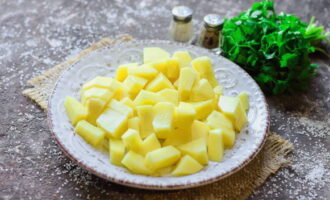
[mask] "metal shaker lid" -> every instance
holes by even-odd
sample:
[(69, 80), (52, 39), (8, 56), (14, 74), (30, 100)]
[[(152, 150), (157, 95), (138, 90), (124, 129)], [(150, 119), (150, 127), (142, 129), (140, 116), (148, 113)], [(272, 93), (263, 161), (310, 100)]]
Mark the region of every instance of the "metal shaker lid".
[(189, 8), (185, 6), (177, 6), (172, 9), (172, 14), (175, 20), (180, 21), (184, 21), (189, 22), (192, 18), (193, 11)]
[(223, 17), (222, 19), (219, 15), (213, 14), (209, 14), (204, 17), (204, 21), (205, 25), (206, 25), (213, 28), (220, 28), (223, 24), (224, 22)]

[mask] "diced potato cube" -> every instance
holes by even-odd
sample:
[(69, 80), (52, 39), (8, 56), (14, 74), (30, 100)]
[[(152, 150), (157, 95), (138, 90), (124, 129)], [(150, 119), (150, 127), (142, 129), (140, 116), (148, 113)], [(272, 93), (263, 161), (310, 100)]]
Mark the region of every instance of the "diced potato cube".
[(217, 128), (226, 127), (230, 129), (233, 129), (233, 125), (230, 119), (229, 119), (223, 114), (217, 111), (213, 111), (207, 118), (206, 122), (208, 126), (210, 126), (212, 128)]
[(191, 104), (183, 102), (180, 102), (179, 106), (175, 108), (174, 121), (175, 128), (180, 127), (190, 127), (192, 124), (195, 118), (196, 114), (196, 112), (194, 108)]
[(96, 127), (84, 120), (82, 120), (78, 122), (75, 128), (75, 132), (77, 133), (83, 138), (90, 144), (96, 147), (102, 144), (103, 138), (104, 140), (105, 135), (104, 131), (97, 127)]
[(159, 73), (156, 78), (151, 81), (146, 87), (145, 89), (152, 92), (157, 92), (163, 89), (167, 88), (174, 89), (174, 87), (170, 81), (161, 73)]
[(115, 79), (121, 82), (123, 82), (126, 78), (128, 74), (127, 68), (130, 67), (136, 67), (139, 65), (136, 63), (131, 63), (127, 64), (124, 64), (119, 66), (116, 73)]
[(206, 142), (204, 138), (199, 138), (188, 143), (178, 146), (178, 149), (184, 154), (182, 155), (187, 155), (187, 154), (191, 156), (195, 159), (200, 163), (204, 165), (205, 165), (208, 163), (208, 159)]
[(174, 104), (174, 105), (178, 105), (179, 101), (179, 98), (178, 91), (174, 89), (164, 89), (158, 92), (158, 93), (162, 98), (164, 102), (168, 102)]
[(122, 164), (132, 172), (138, 174), (149, 175), (153, 173), (152, 171), (145, 166), (144, 161), (144, 157), (141, 155), (132, 151), (129, 151), (124, 157), (122, 161)]
[(145, 166), (153, 170), (155, 170), (173, 165), (175, 163), (180, 159), (181, 154), (179, 150), (172, 146), (168, 146), (158, 149), (157, 149), (146, 154), (144, 161)]
[(241, 92), (238, 96), (238, 97), (240, 100), (244, 110), (245, 110), (245, 111), (249, 109), (249, 97), (247, 93), (245, 92)]
[(142, 138), (144, 138), (148, 136), (149, 135), (154, 132), (152, 123), (153, 121), (153, 106), (149, 105), (146, 105), (142, 106), (138, 106), (136, 107), (138, 118), (139, 116), (140, 122), (140, 133)]
[(129, 129), (133, 129), (139, 131), (140, 131), (140, 119), (138, 117), (134, 117), (129, 119), (128, 120), (128, 127)]
[(214, 99), (204, 101), (196, 102), (191, 103), (191, 104), (194, 108), (196, 111), (196, 119), (200, 120), (204, 120), (216, 107), (216, 103)]
[(120, 101), (124, 98), (127, 97), (129, 98), (130, 96), (128, 92), (128, 90), (124, 85), (120, 88), (119, 88), (113, 98)]
[(78, 121), (86, 119), (88, 113), (86, 108), (78, 101), (74, 98), (67, 96), (65, 99), (64, 106), (66, 110), (68, 117), (72, 124), (72, 125), (76, 125), (76, 124)]
[(178, 146), (189, 142), (190, 140), (191, 142), (192, 134), (192, 128), (190, 127), (181, 128), (183, 127), (175, 129), (173, 131), (168, 138), (167, 137), (163, 143), (163, 146), (167, 146), (171, 145), (174, 146)]
[(223, 134), (223, 130), (221, 129), (214, 129), (209, 131), (208, 140), (208, 158), (212, 161), (220, 162), (223, 156), (224, 152), (224, 147)]
[(192, 138), (193, 140), (201, 138), (204, 138), (205, 141), (207, 141), (208, 135), (208, 133), (210, 129), (208, 125), (203, 122), (196, 120), (195, 120), (192, 125), (192, 133), (191, 131)]
[(191, 61), (191, 57), (189, 53), (190, 52), (182, 51), (176, 51), (175, 53), (174, 51), (173, 58), (174, 58), (178, 59), (179, 63), (179, 67), (181, 68), (189, 66)]
[(143, 57), (144, 63), (151, 63), (156, 62), (162, 60), (168, 59), (170, 56), (170, 54), (166, 51), (160, 48), (156, 47), (147, 47), (149, 48), (144, 48)]
[(165, 74), (170, 81), (173, 82), (177, 80), (179, 76), (180, 70), (179, 63), (178, 59), (174, 58), (171, 58), (167, 60), (166, 73), (167, 74)]
[(128, 97), (124, 97), (124, 98), (120, 100), (120, 102), (127, 106), (131, 107), (133, 110), (133, 115), (135, 115), (135, 106), (133, 101)]
[(148, 154), (147, 153), (155, 150), (161, 148), (161, 145), (159, 141), (154, 133), (151, 134), (143, 140), (140, 152), (142, 155)]
[(136, 106), (145, 105), (153, 105), (157, 103), (162, 101), (162, 100), (161, 96), (157, 93), (152, 92), (144, 90), (142, 90), (136, 97), (133, 102)]
[(103, 77), (99, 76), (95, 78), (86, 83), (82, 86), (82, 91), (85, 91), (91, 88), (95, 87), (99, 88), (103, 88), (111, 90), (112, 92), (116, 92), (121, 86), (121, 84), (116, 80), (112, 78), (108, 77)]
[(142, 141), (140, 137), (139, 132), (133, 129), (128, 129), (121, 137), (121, 138), (127, 149), (128, 149), (135, 152), (140, 152), (142, 144)]
[(208, 79), (208, 80), (213, 87), (217, 86), (218, 84), (218, 82), (215, 77), (211, 61), (209, 57), (204, 56), (202, 57), (198, 57), (191, 61), (192, 67), (200, 74), (200, 78), (204, 78)]
[(202, 169), (203, 169), (203, 166), (193, 158), (191, 156), (187, 155), (186, 155), (182, 157), (175, 168), (171, 174), (174, 176), (183, 176), (196, 173)]
[(122, 166), (122, 164), (121, 162), (125, 154), (125, 146), (123, 142), (123, 141), (116, 139), (109, 139), (109, 150), (110, 162), (115, 165), (120, 166)]
[(196, 72), (191, 68), (189, 67), (184, 67), (186, 68), (181, 68), (180, 73), (180, 75), (178, 81), (178, 90), (180, 98), (180, 101), (184, 101), (189, 99), (192, 87), (197, 76)]
[(166, 102), (160, 102), (155, 105), (153, 109), (154, 111), (153, 128), (158, 138), (167, 138), (171, 132), (173, 127), (173, 121), (174, 109), (174, 105), (170, 103)]
[(220, 110), (230, 119), (231, 119), (234, 126), (235, 130), (239, 131), (243, 128), (247, 121), (247, 119), (246, 114), (241, 103), (240, 98), (224, 96), (220, 96), (218, 105)]
[(87, 111), (88, 109), (87, 121), (94, 125), (96, 125), (96, 121), (99, 116), (102, 112), (106, 105), (106, 102), (104, 100), (97, 98), (89, 98), (86, 103)]
[(159, 72), (150, 65), (147, 64), (136, 67), (130, 67), (126, 70), (128, 70), (128, 75), (133, 75), (150, 80), (154, 78)]
[(191, 91), (190, 98), (191, 101), (201, 101), (210, 99), (214, 98), (214, 94), (215, 95), (212, 87), (208, 81), (207, 79), (201, 79), (199, 82), (194, 85)]
[(82, 92), (81, 97), (81, 101), (83, 105), (86, 105), (87, 100), (90, 98), (98, 98), (104, 100), (106, 102), (107, 102), (114, 96), (114, 92), (109, 89), (103, 88), (98, 88), (95, 87), (88, 89)]
[(112, 108), (111, 109), (128, 117), (129, 117), (133, 116), (134, 112), (132, 108), (129, 106), (125, 105), (125, 104), (114, 99), (108, 104), (108, 108)]
[(148, 81), (146, 79), (139, 77), (131, 75), (128, 75), (126, 79), (124, 80), (123, 84), (128, 94), (129, 94), (131, 98), (134, 98), (146, 84)]
[(151, 63), (150, 62), (150, 66), (157, 70), (158, 71), (164, 74), (164, 76), (167, 72), (167, 70), (168, 60), (166, 59), (164, 60), (159, 61)]
[(126, 131), (127, 127), (127, 116), (124, 115), (118, 112), (111, 109), (106, 109), (99, 117), (96, 121), (97, 125), (101, 128), (106, 131), (107, 135), (108, 138), (112, 137), (116, 138), (120, 138), (122, 134)]

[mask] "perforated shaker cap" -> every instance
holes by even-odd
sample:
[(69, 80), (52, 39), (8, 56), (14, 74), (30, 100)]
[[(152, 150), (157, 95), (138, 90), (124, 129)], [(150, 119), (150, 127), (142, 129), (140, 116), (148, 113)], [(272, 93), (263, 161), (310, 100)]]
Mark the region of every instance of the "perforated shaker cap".
[(216, 14), (209, 14), (204, 17), (204, 21), (205, 25), (206, 25), (213, 28), (219, 28), (223, 25), (224, 21), (223, 18)]
[(189, 7), (183, 6), (177, 6), (173, 8), (172, 11), (173, 18), (178, 21), (182, 21), (189, 22), (192, 18), (193, 11)]

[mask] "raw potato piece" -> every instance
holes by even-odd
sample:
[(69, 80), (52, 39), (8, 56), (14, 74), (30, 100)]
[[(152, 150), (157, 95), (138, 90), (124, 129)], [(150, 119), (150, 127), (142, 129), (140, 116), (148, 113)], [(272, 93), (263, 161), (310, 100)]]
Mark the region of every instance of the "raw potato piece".
[(133, 116), (134, 111), (133, 110), (131, 107), (126, 105), (121, 102), (117, 101), (118, 100), (113, 99), (108, 105), (109, 108), (125, 116), (129, 117)]
[(72, 124), (72, 125), (76, 125), (76, 124), (78, 121), (86, 119), (88, 112), (87, 114), (87, 109), (78, 101), (74, 98), (67, 96), (65, 99), (64, 105), (67, 113), (68, 117), (70, 120)]
[(180, 102), (179, 106), (175, 108), (175, 112), (174, 119), (175, 128), (180, 128), (178, 127), (185, 128), (190, 127), (194, 120), (196, 115), (196, 112), (193, 106), (192, 105), (188, 103)]
[(215, 95), (212, 87), (208, 81), (206, 80), (208, 79), (201, 79), (198, 83), (193, 86), (190, 96), (190, 100), (193, 101), (199, 101), (208, 100), (214, 98)]
[(164, 141), (163, 146), (170, 146), (170, 145), (174, 146), (178, 146), (186, 143), (190, 141), (191, 141), (191, 127), (186, 127), (184, 128), (178, 128), (173, 130), (173, 131), (168, 138)]
[(204, 57), (199, 57), (191, 61), (192, 67), (199, 73), (200, 77), (200, 78), (204, 78), (208, 79), (208, 80), (213, 87), (217, 86), (218, 84), (218, 82), (215, 77), (211, 61), (209, 57), (203, 56)]
[(125, 154), (125, 146), (123, 142), (123, 141), (116, 139), (109, 139), (109, 143), (110, 161), (111, 163), (118, 166), (122, 166), (122, 164), (121, 162)]
[(227, 116), (232, 120), (235, 130), (239, 131), (243, 128), (247, 121), (246, 113), (245, 112), (241, 103), (240, 98), (235, 97), (221, 96), (220, 96), (218, 105), (220, 110)]
[(105, 133), (100, 128), (96, 127), (84, 120), (82, 120), (78, 122), (75, 128), (75, 132), (77, 133), (83, 138), (90, 144), (96, 147), (100, 145), (102, 142), (105, 136)]
[(130, 96), (131, 98), (135, 98), (135, 97), (146, 84), (148, 81), (146, 79), (139, 77), (131, 75), (128, 75), (123, 84), (127, 92)]
[(173, 165), (175, 163), (180, 159), (181, 154), (179, 150), (172, 146), (169, 146), (158, 149), (157, 149), (146, 154), (144, 161), (145, 166), (151, 169), (151, 170), (155, 170)]
[(153, 120), (153, 107), (149, 105), (144, 105), (146, 106), (138, 106), (136, 107), (138, 118), (139, 116), (140, 122), (140, 133), (142, 138), (144, 138), (148, 136), (149, 135), (154, 132), (152, 124)]
[(207, 141), (209, 130), (210, 129), (208, 125), (207, 125), (203, 122), (196, 120), (195, 120), (192, 125), (192, 130), (191, 134), (192, 136), (192, 140), (198, 139), (200, 138), (204, 138), (205, 142), (207, 142)]
[(196, 102), (191, 103), (195, 109), (196, 111), (196, 119), (200, 120), (204, 120), (216, 107), (216, 103), (214, 99), (204, 101)]
[(148, 175), (152, 174), (153, 172), (145, 166), (144, 161), (144, 157), (141, 155), (132, 151), (129, 151), (124, 157), (122, 161), (122, 164), (132, 172), (137, 174), (141, 174)]
[(179, 99), (178, 91), (174, 89), (164, 89), (160, 91), (157, 93), (161, 96), (162, 100), (163, 101), (171, 103), (175, 105), (175, 106), (178, 105)]
[(121, 137), (121, 138), (127, 149), (138, 153), (139, 152), (140, 152), (142, 144), (142, 141), (140, 137), (139, 132), (133, 129), (128, 129)]
[(171, 82), (161, 73), (147, 85), (145, 89), (152, 92), (157, 92), (161, 90), (166, 88), (173, 89), (175, 89), (174, 88)]
[(153, 109), (154, 111), (153, 128), (158, 138), (164, 139), (165, 138), (169, 137), (173, 127), (173, 121), (174, 109), (174, 105), (170, 103), (165, 102), (161, 102), (157, 104), (156, 104)]
[(130, 67), (126, 70), (128, 70), (128, 75), (134, 75), (139, 77), (144, 78), (149, 80), (154, 78), (158, 73), (159, 72), (155, 69), (150, 66), (152, 65), (140, 65), (142, 66), (134, 67)]
[(156, 62), (162, 60), (168, 59), (170, 56), (170, 54), (166, 51), (160, 48), (156, 47), (150, 47), (148, 48), (144, 48), (143, 57), (144, 63), (151, 63)]
[(209, 130), (208, 141), (208, 158), (212, 161), (220, 162), (222, 159), (224, 151), (223, 133), (224, 132), (220, 129)]
[(98, 88), (94, 87), (96, 88), (91, 88), (86, 90), (82, 92), (81, 99), (82, 104), (85, 105), (86, 105), (87, 100), (91, 98), (98, 98), (104, 100), (106, 102), (108, 102), (114, 95), (114, 91), (113, 93), (110, 89), (102, 88)]
[(87, 121), (94, 125), (96, 125), (96, 121), (99, 116), (102, 112), (105, 107), (106, 103), (104, 100), (97, 98), (89, 98), (86, 103), (86, 107), (88, 112), (87, 119)]
[(197, 73), (191, 68), (185, 67), (186, 68), (181, 68), (180, 73), (180, 75), (178, 81), (178, 90), (180, 98), (180, 101), (184, 101), (189, 99), (191, 90), (194, 83), (197, 77)]
[(85, 91), (89, 89), (94, 87), (99, 88), (103, 88), (111, 90), (112, 92), (116, 92), (121, 86), (120, 82), (112, 78), (108, 77), (103, 77), (99, 76), (84, 84), (82, 88), (82, 91)]
[(180, 71), (179, 63), (178, 59), (174, 58), (171, 58), (167, 60), (166, 72), (165, 74), (169, 80), (173, 82), (178, 79)]
[(182, 176), (196, 173), (202, 169), (203, 167), (200, 163), (195, 160), (195, 159), (188, 155), (186, 155), (182, 157), (175, 168), (171, 174), (174, 176)]
[(139, 65), (136, 63), (130, 63), (128, 64), (124, 64), (119, 66), (116, 73), (115, 79), (121, 82), (123, 82), (126, 78), (128, 74), (128, 72), (127, 68), (132, 67), (136, 67)]
[(159, 141), (154, 133), (153, 133), (148, 136), (148, 137), (143, 140), (140, 152), (141, 152), (142, 155), (148, 154), (147, 153), (155, 150), (161, 148), (161, 143), (160, 145)]
[(191, 61), (191, 57), (189, 53), (190, 52), (182, 51), (176, 51), (175, 53), (174, 51), (173, 58), (174, 58), (178, 59), (179, 63), (179, 67), (181, 68), (189, 66)]
[(134, 101), (133, 102), (136, 106), (145, 105), (153, 105), (157, 103), (162, 101), (162, 100), (161, 96), (157, 93), (152, 92), (144, 90), (142, 90), (136, 97)]
[(246, 92), (241, 92), (238, 96), (240, 100), (244, 110), (245, 110), (245, 111), (249, 109), (249, 97)]
[(187, 154), (191, 156), (195, 159), (200, 163), (204, 165), (207, 165), (208, 161), (208, 157), (207, 153), (206, 142), (204, 138), (200, 138), (189, 142), (189, 143), (178, 146), (178, 149), (185, 155)]
[(139, 131), (140, 129), (140, 121), (139, 117), (134, 117), (129, 119), (128, 120), (128, 127), (129, 129), (133, 129)]
[(99, 127), (106, 131), (107, 135), (108, 138), (112, 137), (116, 138), (120, 138), (122, 134), (126, 131), (127, 127), (127, 116), (124, 115), (118, 112), (111, 109), (106, 109), (99, 117), (96, 122)]

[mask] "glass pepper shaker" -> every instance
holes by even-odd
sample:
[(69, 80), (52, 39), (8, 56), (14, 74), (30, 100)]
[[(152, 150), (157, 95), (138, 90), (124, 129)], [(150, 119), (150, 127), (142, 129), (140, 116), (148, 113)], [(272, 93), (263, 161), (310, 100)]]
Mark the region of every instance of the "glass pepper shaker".
[(204, 24), (202, 27), (200, 35), (198, 42), (199, 45), (206, 48), (211, 49), (217, 48), (219, 45), (220, 38), (223, 25), (224, 21), (219, 15), (213, 14), (209, 14), (204, 17)]
[(170, 39), (175, 41), (182, 42), (188, 42), (192, 39), (193, 35), (193, 31), (192, 18), (193, 11), (189, 8), (185, 6), (177, 6), (172, 9), (172, 20), (170, 24), (169, 33), (169, 35)]

